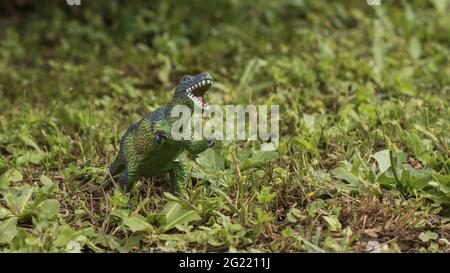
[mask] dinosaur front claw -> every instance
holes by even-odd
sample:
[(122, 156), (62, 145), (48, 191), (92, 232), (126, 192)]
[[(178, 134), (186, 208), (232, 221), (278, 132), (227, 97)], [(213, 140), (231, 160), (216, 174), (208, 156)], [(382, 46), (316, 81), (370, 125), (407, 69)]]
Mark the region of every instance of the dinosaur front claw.
[(159, 131), (157, 132), (156, 133), (155, 138), (158, 143), (161, 144), (163, 140), (169, 139), (168, 138), (165, 132), (163, 131)]

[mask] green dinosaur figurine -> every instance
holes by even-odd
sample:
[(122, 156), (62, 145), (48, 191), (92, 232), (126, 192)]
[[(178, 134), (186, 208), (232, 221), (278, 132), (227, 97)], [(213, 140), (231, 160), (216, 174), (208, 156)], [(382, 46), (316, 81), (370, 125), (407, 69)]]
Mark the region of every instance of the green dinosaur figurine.
[(145, 116), (138, 122), (131, 125), (121, 139), (120, 144), (120, 149), (114, 161), (109, 167), (109, 171), (112, 177), (120, 174), (119, 179), (119, 183), (125, 191), (129, 191), (137, 180), (141, 177), (145, 177), (161, 175), (169, 172), (170, 180), (171, 190), (177, 194), (181, 194), (185, 191), (188, 179), (186, 175), (185, 168), (181, 160), (177, 160), (180, 154), (185, 150), (194, 155), (202, 152), (213, 145), (213, 141), (209, 139), (198, 140), (196, 141), (182, 140), (176, 141), (171, 135), (171, 128), (176, 119), (171, 117), (171, 110), (177, 105), (184, 105), (190, 108), (192, 114), (194, 107), (199, 107), (205, 109), (209, 106), (203, 97), (207, 91), (213, 84), (213, 80), (209, 73), (204, 72), (194, 76), (187, 75), (183, 76), (176, 88), (171, 101), (166, 105), (161, 107)]

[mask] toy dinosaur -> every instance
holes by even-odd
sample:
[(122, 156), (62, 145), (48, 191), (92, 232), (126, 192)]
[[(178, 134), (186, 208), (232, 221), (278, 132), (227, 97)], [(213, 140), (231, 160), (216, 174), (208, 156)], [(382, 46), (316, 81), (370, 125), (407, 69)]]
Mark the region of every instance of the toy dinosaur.
[(171, 110), (177, 105), (184, 105), (190, 108), (192, 114), (194, 107), (199, 107), (205, 109), (209, 106), (203, 97), (207, 91), (213, 84), (213, 80), (209, 73), (204, 72), (195, 76), (185, 75), (180, 81), (170, 102), (145, 116), (139, 121), (131, 125), (121, 139), (120, 144), (120, 149), (114, 161), (109, 167), (109, 171), (112, 177), (119, 175), (119, 184), (125, 191), (129, 191), (137, 180), (141, 177), (145, 177), (161, 175), (169, 172), (170, 180), (171, 190), (177, 194), (181, 194), (185, 191), (188, 179), (186, 175), (184, 164), (181, 160), (177, 160), (180, 154), (186, 150), (191, 154), (195, 155), (205, 150), (213, 145), (213, 141), (209, 139), (198, 140), (194, 141), (186, 140), (175, 140), (171, 135), (171, 128), (176, 119), (171, 117)]

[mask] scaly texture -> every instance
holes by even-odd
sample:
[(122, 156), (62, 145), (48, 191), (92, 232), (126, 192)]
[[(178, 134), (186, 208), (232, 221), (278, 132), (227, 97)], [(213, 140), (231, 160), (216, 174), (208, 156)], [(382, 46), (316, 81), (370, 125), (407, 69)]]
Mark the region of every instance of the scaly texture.
[(187, 183), (187, 177), (183, 163), (177, 159), (185, 150), (194, 155), (202, 152), (212, 145), (212, 140), (205, 139), (200, 141), (178, 140), (174, 140), (171, 134), (171, 129), (175, 119), (170, 114), (172, 109), (177, 105), (182, 105), (186, 106), (190, 109), (192, 114), (194, 107), (206, 108), (207, 104), (203, 96), (212, 84), (213, 81), (209, 73), (205, 72), (195, 76), (191, 76), (187, 75), (182, 78), (176, 89), (172, 100), (165, 106), (159, 108), (146, 116), (138, 122), (130, 126), (122, 138), (120, 144), (120, 149), (114, 161), (110, 164), (109, 169), (110, 173), (113, 177), (119, 175), (119, 183), (124, 190), (129, 191), (137, 180), (143, 176), (147, 177), (169, 173), (170, 177), (171, 190), (179, 194), (185, 191)]

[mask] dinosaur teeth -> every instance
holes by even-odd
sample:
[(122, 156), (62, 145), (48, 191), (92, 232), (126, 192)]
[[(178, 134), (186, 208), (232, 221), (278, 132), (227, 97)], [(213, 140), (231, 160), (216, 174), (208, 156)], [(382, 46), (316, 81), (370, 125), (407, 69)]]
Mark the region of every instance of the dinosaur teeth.
[(190, 92), (188, 92), (188, 96), (197, 106), (201, 107), (201, 101), (197, 98), (199, 97), (197, 97)]
[(201, 97), (196, 96), (193, 92), (197, 89), (208, 85), (208, 86), (213, 84), (213, 80), (209, 79), (204, 79), (194, 84), (188, 88), (186, 89), (187, 95), (187, 96), (195, 105), (195, 106), (205, 109), (203, 110), (207, 110), (209, 107), (208, 103)]
[(188, 91), (188, 96), (194, 103), (197, 107), (204, 108), (205, 110), (208, 109), (209, 106), (208, 105), (202, 98), (196, 96), (189, 92)]
[(203, 80), (195, 84), (188, 88), (187, 89), (186, 91), (189, 92), (193, 91), (199, 88), (200, 87), (208, 85), (212, 85), (213, 83), (213, 81), (209, 79), (205, 79), (207, 80)]

